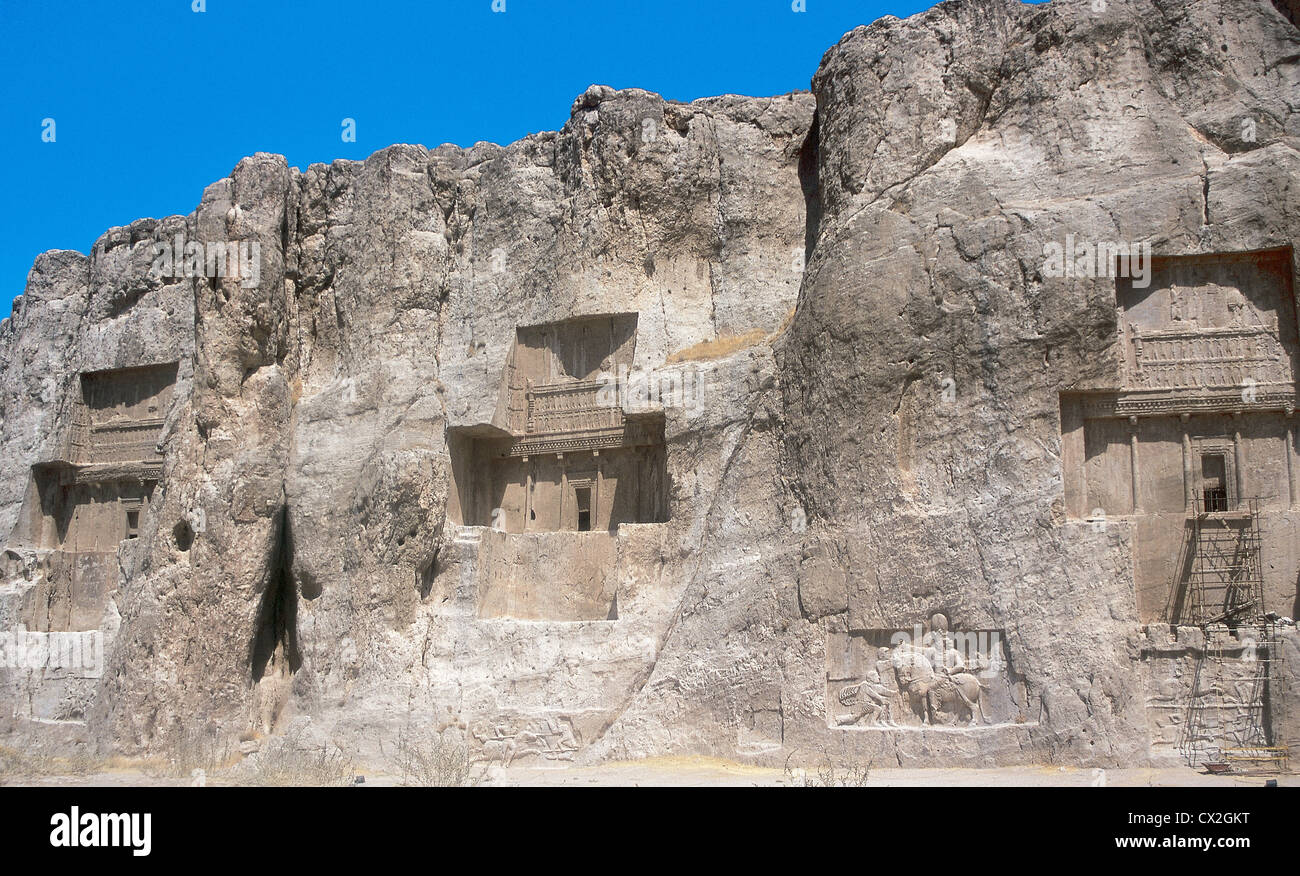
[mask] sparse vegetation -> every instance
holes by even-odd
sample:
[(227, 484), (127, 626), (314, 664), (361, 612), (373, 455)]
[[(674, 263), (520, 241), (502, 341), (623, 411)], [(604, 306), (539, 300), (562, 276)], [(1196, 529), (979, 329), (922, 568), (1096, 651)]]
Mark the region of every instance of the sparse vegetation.
[(834, 755), (825, 750), (816, 767), (812, 771), (802, 768), (791, 768), (790, 761), (794, 753), (787, 757), (784, 769), (786, 784), (795, 787), (863, 787), (867, 785), (870, 775), (870, 763), (860, 758), (856, 752)]
[(696, 360), (708, 360), (722, 358), (738, 350), (761, 343), (769, 336), (761, 329), (755, 329), (742, 335), (723, 335), (675, 352), (667, 357), (664, 364), (674, 364), (680, 362)]
[(419, 734), (407, 727), (399, 734), (392, 751), (383, 751), (401, 785), (425, 787), (464, 787), (479, 785), (483, 778), (483, 768), (473, 762), (468, 746), (456, 739), (450, 739), (443, 733)]
[(353, 784), (355, 776), (355, 762), (342, 749), (327, 743), (316, 744), (304, 741), (300, 728), (291, 728), (283, 737), (271, 741), (251, 760), (250, 771), (240, 778), (243, 783), (261, 786), (341, 786)]
[(100, 771), (105, 767), (105, 760), (83, 746), (76, 748), (70, 755), (58, 756), (38, 751), (34, 752), (0, 746), (0, 785), (15, 780), (33, 779), (50, 776), (88, 776)]
[(145, 764), (144, 773), (155, 778), (183, 778), (192, 776), (197, 769), (208, 773), (229, 766), (235, 754), (228, 741), (215, 728), (178, 727), (164, 738), (156, 756)]

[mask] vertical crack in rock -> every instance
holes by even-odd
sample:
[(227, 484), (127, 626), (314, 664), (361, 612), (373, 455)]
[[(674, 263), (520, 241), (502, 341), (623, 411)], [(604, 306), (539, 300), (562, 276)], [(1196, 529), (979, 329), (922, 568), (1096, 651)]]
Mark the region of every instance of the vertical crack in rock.
[(1210, 194), (1210, 171), (1203, 152), (1201, 156), (1203, 170), (1202, 175), (1202, 224), (1206, 227), (1210, 226), (1209, 200)]
[(812, 123), (799, 152), (798, 173), (805, 203), (805, 266), (811, 258), (816, 243), (821, 217), (820, 190), (818, 180), (818, 164), (819, 154), (818, 143), (819, 129), (817, 113), (814, 111)]
[(259, 682), (271, 671), (278, 668), (283, 672), (285, 665), (290, 674), (298, 670), (302, 662), (298, 641), (297, 620), (297, 595), (292, 574), (293, 554), (293, 541), (287, 505), (279, 510), (267, 563), (268, 584), (264, 590), (258, 612), (258, 620), (250, 646), (251, 677), (254, 682)]
[(435, 547), (431, 556), (417, 568), (416, 588), (421, 600), (427, 599), (432, 591), (433, 585), (440, 568), (438, 563), (440, 551)]

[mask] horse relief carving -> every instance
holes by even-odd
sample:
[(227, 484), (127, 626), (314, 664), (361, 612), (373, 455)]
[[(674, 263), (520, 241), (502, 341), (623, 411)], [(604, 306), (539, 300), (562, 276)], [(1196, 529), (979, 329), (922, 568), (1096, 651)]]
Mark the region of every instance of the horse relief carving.
[[(840, 643), (828, 647), (828, 654), (840, 653), (845, 662), (828, 670), (828, 697), (832, 723), (837, 726), (975, 726), (995, 723), (1008, 694), (1001, 637), (999, 632), (950, 633), (945, 615), (935, 614), (927, 627), (902, 632), (868, 631), (861, 633), (831, 633)], [(887, 639), (889, 644), (873, 644)]]

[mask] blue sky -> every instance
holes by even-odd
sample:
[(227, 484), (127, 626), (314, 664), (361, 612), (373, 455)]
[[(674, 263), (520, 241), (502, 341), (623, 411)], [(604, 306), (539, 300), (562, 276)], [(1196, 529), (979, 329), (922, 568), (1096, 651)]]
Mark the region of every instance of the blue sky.
[[(933, 5), (926, 1), (805, 0), (806, 12), (792, 12), (791, 0), (660, 0), (642, 3), (584, 0), (505, 0), (505, 13), (492, 12), (492, 0), (301, 2), (203, 0), (207, 11), (193, 12), (191, 0), (132, 0), (128, 2), (0, 0), (0, 190), (5, 197), (0, 253), (0, 317), (8, 316), (10, 299), (22, 292), (33, 258), (46, 249), (88, 250), (103, 230), (143, 217), (190, 213), (206, 185), (227, 175), (241, 157), (259, 151), (281, 153), (299, 167), (340, 158), (360, 159), (392, 143), (507, 143), (534, 131), (558, 129), (566, 120), (571, 101), (591, 84), (646, 88), (678, 101), (722, 93), (772, 95), (807, 87), (824, 51), (854, 27), (889, 13), (903, 17)], [(356, 143), (341, 140), (343, 118), (356, 120)], [(54, 142), (44, 142), (45, 119), (53, 119)]]

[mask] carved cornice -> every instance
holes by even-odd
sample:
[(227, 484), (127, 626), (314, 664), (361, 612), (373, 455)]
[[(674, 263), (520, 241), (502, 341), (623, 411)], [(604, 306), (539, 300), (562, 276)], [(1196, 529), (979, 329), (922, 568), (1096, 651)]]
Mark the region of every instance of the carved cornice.
[(1236, 392), (1216, 392), (1180, 391), (1161, 393), (1117, 393), (1091, 396), (1082, 400), (1083, 415), (1088, 418), (1166, 416), (1187, 413), (1247, 413), (1272, 411), (1291, 412), (1297, 407), (1297, 396), (1294, 384), (1244, 388)]
[(524, 456), (551, 453), (613, 448), (627, 445), (629, 436), (625, 428), (619, 428), (600, 432), (562, 433), (546, 435), (535, 435), (514, 439), (504, 453), (505, 456)]
[(154, 461), (145, 461), (74, 465), (62, 468), (60, 481), (64, 484), (87, 484), (123, 481), (156, 481), (161, 479), (163, 467), (163, 460)]

